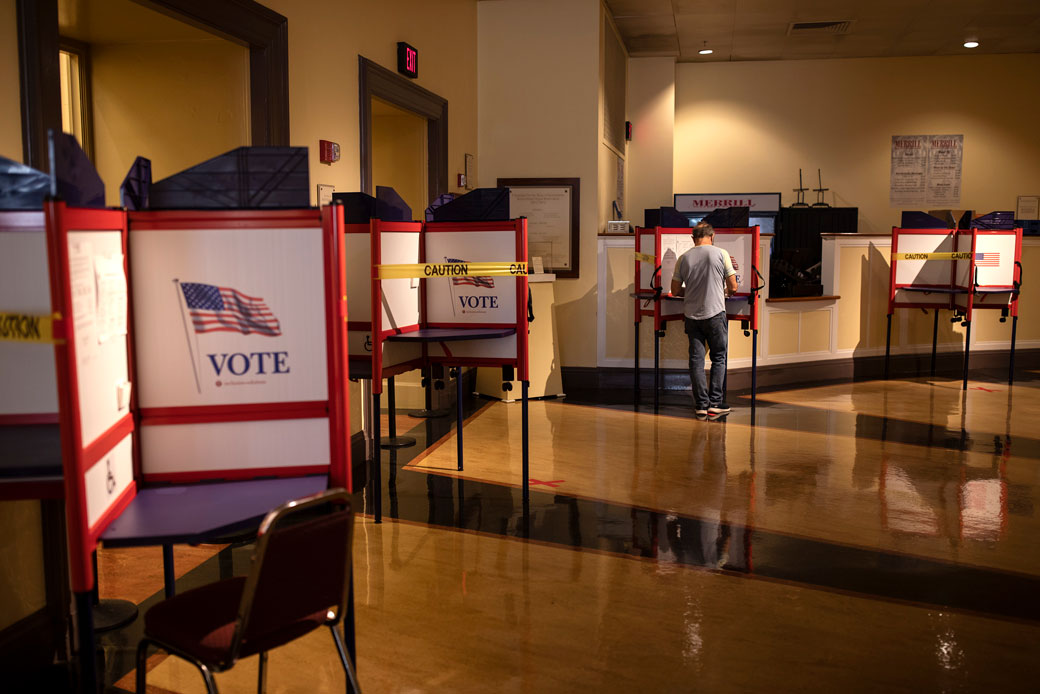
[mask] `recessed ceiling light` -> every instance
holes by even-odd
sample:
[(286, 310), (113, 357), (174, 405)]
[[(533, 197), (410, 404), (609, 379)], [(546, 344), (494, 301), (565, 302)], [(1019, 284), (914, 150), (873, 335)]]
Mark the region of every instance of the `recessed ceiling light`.
[(972, 39), (964, 42), (963, 45), (966, 48), (975, 48), (979, 46), (979, 41)]

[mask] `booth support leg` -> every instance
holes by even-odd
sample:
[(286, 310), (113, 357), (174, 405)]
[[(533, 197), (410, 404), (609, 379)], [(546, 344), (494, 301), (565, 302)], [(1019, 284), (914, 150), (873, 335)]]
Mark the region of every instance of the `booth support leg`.
[(164, 580), (164, 594), (167, 599), (173, 597), (176, 591), (175, 582), (175, 565), (172, 544), (167, 543), (162, 545), (163, 570)]
[(351, 572), (348, 585), (348, 593), (346, 615), (344, 616), (343, 623), (345, 645), (356, 670), (357, 666), (356, 638), (355, 625), (355, 610), (354, 591), (353, 572)]
[(933, 326), (933, 333), (931, 357), (930, 368), (930, 376), (934, 377), (936, 368), (937, 340), (937, 333), (939, 318), (939, 309), (936, 309), (935, 312)]
[(660, 374), (660, 331), (655, 329), (654, 334), (654, 409), (655, 415), (659, 410)]
[(751, 423), (753, 426), (755, 422), (757, 387), (757, 353), (758, 329), (752, 331), (752, 356), (751, 379)]
[(463, 391), (461, 367), (456, 369), (456, 400), (457, 428), (456, 434), (457, 442), (457, 471), (463, 471), (463, 422), (464, 418), (463, 411)]
[(528, 524), (529, 518), (529, 483), (530, 479), (529, 466), (529, 424), (528, 397), (529, 381), (523, 379), (521, 383), (522, 397), (522, 427), (521, 431), (522, 441), (522, 498), (524, 522), (524, 537), (528, 535), (529, 528)]
[(634, 361), (633, 401), (635, 410), (638, 410), (640, 397), (640, 379), (639, 330), (640, 322), (634, 323), (634, 352), (635, 356)]
[(968, 374), (970, 351), (971, 327), (971, 321), (966, 322), (965, 347), (962, 378), (962, 390), (966, 391), (967, 389)]
[(382, 521), (381, 459), (382, 452), (381, 437), (381, 423), (380, 400), (379, 394), (373, 390), (373, 428), (374, 450), (372, 463), (373, 499), (375, 521), (378, 525)]
[(1009, 365), (1008, 386), (1013, 385), (1014, 373), (1015, 351), (1018, 315), (1015, 315), (1012, 320), (1012, 327), (1010, 353)]
[(96, 652), (96, 644), (93, 623), (93, 593), (89, 591), (73, 593), (76, 610), (76, 625), (79, 656), (79, 692), (94, 694), (99, 691)]
[(890, 342), (892, 321), (892, 315), (890, 312), (887, 317), (886, 343), (884, 367), (884, 378), (886, 381), (889, 377)]
[(395, 381), (393, 375), (387, 379), (388, 413), (388, 437), (382, 440), (382, 447), (390, 449), (403, 448), (412, 446), (416, 444), (416, 440), (412, 437), (403, 436), (401, 437), (397, 436), (396, 427), (396, 404)]

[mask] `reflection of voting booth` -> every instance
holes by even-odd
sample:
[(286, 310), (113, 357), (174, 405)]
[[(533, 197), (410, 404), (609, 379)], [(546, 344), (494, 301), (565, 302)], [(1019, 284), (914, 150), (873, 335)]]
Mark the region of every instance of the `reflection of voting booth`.
[(1013, 382), (1015, 340), (1017, 329), (1019, 289), (1022, 279), (1021, 252), (1022, 230), (991, 230), (913, 229), (893, 228), (891, 249), (890, 294), (887, 320), (885, 374), (887, 379), (890, 353), (892, 315), (896, 308), (917, 308), (935, 311), (931, 358), (931, 372), (934, 376), (936, 354), (939, 310), (953, 310), (953, 322), (960, 321), (966, 329), (962, 381), (963, 390), (967, 388), (972, 318), (976, 309), (995, 309), (1001, 311), (1001, 323), (1010, 315), (1012, 319), (1011, 348), (1008, 382)]
[[(523, 487), (525, 500), (528, 492), (527, 409), (528, 385), (526, 219), (506, 221), (433, 222), (389, 222), (373, 219), (368, 225), (347, 224), (345, 245), (351, 258), (371, 258), (371, 285), (352, 280), (347, 287), (351, 311), (350, 354), (352, 361), (371, 359), (373, 410), (378, 413), (383, 379), (417, 367), (493, 366), (503, 368), (503, 381), (513, 381), (514, 372), (522, 384), (523, 410)], [(461, 378), (457, 378), (457, 446), (459, 471), (463, 465), (463, 436)], [(378, 414), (373, 417), (374, 450), (379, 452), (380, 430)], [(381, 517), (380, 493), (376, 496), (376, 517)]]
[[(636, 229), (635, 293), (635, 390), (638, 403), (640, 366), (639, 357), (639, 327), (644, 317), (652, 318), (654, 333), (654, 406), (656, 411), (659, 406), (660, 372), (660, 340), (664, 336), (668, 321), (683, 321), (683, 299), (670, 294), (671, 282), (679, 257), (693, 246), (692, 228), (640, 228)], [(715, 228), (714, 244), (729, 253), (737, 271), (738, 286), (736, 295), (726, 298), (726, 313), (729, 320), (740, 321), (744, 334), (752, 338), (751, 401), (755, 407), (759, 308), (759, 292), (762, 288), (758, 266), (760, 235), (758, 226), (743, 228)]]
[[(343, 249), (339, 239), (343, 219), (338, 206), (323, 209), (122, 211), (67, 208), (61, 201), (45, 205), (53, 313), (60, 317), (55, 332), (66, 341), (55, 348), (56, 356), (72, 586), (76, 595), (80, 654), (93, 654), (89, 599), (94, 580), (91, 557), (99, 541), (106, 546), (162, 545), (167, 595), (173, 591), (172, 543), (202, 543), (250, 526), (278, 504), (335, 486), (350, 488)], [(84, 684), (93, 681), (93, 657), (81, 657)]]

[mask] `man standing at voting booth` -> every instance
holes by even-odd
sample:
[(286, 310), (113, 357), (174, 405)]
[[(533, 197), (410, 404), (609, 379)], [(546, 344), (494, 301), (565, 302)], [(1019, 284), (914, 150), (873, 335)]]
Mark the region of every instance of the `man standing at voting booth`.
[[(714, 229), (709, 223), (701, 221), (693, 229), (694, 247), (683, 253), (676, 264), (671, 285), (671, 294), (684, 300), (685, 331), (689, 340), (689, 365), (695, 409), (697, 417), (719, 418), (731, 412), (723, 401), (728, 347), (728, 326), (725, 298), (736, 293), (738, 284), (735, 269), (728, 252), (713, 245)], [(710, 383), (706, 383), (704, 371), (705, 343), (711, 360)]]

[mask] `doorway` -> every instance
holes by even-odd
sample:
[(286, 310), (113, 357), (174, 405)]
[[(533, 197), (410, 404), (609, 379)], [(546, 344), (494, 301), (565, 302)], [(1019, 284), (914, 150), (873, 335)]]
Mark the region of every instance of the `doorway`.
[(372, 118), (371, 136), (372, 142), (372, 178), (374, 186), (391, 186), (411, 208), (413, 219), (422, 219), (425, 208), (429, 205), (427, 119), (419, 114), (397, 107), (379, 98), (373, 98), (371, 106)]

